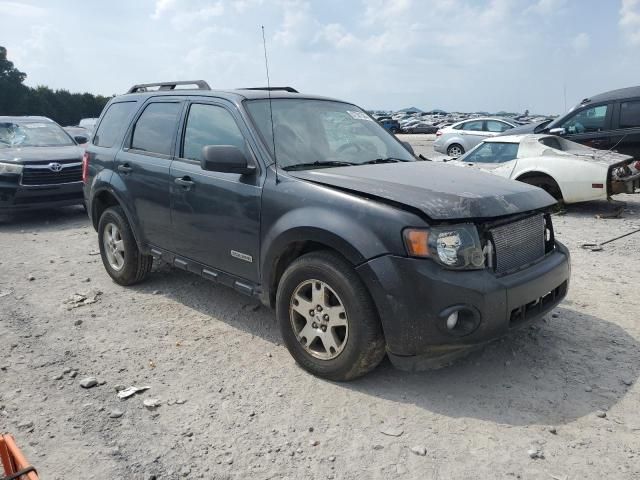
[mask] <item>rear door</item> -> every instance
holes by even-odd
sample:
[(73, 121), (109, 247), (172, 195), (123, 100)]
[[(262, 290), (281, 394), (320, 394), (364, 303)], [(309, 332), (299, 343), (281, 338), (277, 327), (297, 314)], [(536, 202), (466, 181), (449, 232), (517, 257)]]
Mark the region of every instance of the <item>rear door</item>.
[(488, 135), (488, 133), (484, 131), (484, 120), (471, 120), (464, 123), (459, 131), (459, 133), (463, 140), (465, 151), (468, 151), (485, 139)]
[(608, 149), (612, 146), (610, 133), (611, 121), (613, 114), (613, 104), (610, 103), (584, 107), (579, 109), (559, 125), (554, 125), (554, 128), (564, 128), (565, 131), (564, 138), (593, 148), (604, 149)]
[(611, 142), (613, 150), (619, 153), (633, 156), (635, 160), (640, 160), (640, 98), (622, 101), (616, 104), (613, 113), (613, 128), (611, 132)]
[(122, 181), (129, 208), (138, 220), (143, 236), (148, 243), (168, 250), (172, 249), (170, 213), (169, 171), (174, 152), (179, 118), (185, 102), (179, 98), (163, 97), (151, 99), (143, 106), (126, 138), (124, 148), (117, 154), (114, 177), (119, 177), (111, 181)]
[[(175, 241), (175, 252), (179, 255), (230, 274), (258, 283), (258, 272), (261, 196), (263, 179), (251, 145), (247, 140), (250, 136), (246, 126), (234, 108), (229, 108), (223, 101), (195, 101), (189, 105), (182, 131), (182, 139), (177, 157), (171, 167), (171, 192), (172, 224)], [(242, 150), (250, 161), (258, 167), (255, 174), (251, 175), (205, 171), (200, 166), (202, 148), (207, 145), (233, 145)]]

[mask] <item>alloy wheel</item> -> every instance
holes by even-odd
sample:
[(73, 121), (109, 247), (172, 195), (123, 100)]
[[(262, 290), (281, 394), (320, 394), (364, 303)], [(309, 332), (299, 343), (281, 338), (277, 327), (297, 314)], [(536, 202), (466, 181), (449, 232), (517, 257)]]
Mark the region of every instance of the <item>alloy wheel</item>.
[(104, 227), (103, 241), (104, 250), (109, 264), (115, 271), (119, 271), (125, 266), (125, 256), (124, 243), (119, 228), (113, 223), (109, 223)]

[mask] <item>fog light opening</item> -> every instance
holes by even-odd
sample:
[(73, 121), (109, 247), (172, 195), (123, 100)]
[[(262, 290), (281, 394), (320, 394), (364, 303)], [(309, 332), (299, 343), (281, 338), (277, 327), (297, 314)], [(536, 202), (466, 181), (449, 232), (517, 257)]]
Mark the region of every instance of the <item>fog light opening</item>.
[(458, 311), (455, 311), (448, 316), (446, 322), (446, 326), (448, 330), (454, 330), (458, 323)]

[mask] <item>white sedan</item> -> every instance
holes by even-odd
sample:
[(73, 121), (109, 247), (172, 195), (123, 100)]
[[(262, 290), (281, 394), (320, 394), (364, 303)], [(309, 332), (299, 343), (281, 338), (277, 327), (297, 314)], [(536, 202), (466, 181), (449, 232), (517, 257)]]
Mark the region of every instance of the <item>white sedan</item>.
[(501, 136), (485, 140), (472, 150), (455, 160), (448, 160), (452, 165), (479, 168), (500, 176), (517, 180), (537, 186), (545, 190), (557, 199), (569, 203), (605, 199), (617, 193), (633, 193), (640, 188), (640, 161), (634, 161), (632, 157), (609, 151), (598, 150), (552, 135), (542, 135), (529, 134), (523, 135)]

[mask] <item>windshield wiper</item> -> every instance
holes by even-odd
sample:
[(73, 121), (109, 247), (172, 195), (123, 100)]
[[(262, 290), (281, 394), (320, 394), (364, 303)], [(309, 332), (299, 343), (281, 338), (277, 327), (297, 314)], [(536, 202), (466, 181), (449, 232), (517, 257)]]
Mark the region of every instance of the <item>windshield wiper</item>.
[(369, 164), (375, 164), (390, 163), (407, 162), (410, 160), (404, 160), (396, 158), (390, 157), (386, 157), (388, 158), (379, 158), (375, 159), (362, 163), (362, 165)]
[(339, 161), (318, 161), (314, 162), (290, 165), (282, 168), (285, 170), (300, 170), (317, 167), (328, 167), (351, 166), (357, 165), (359, 164), (349, 162)]

